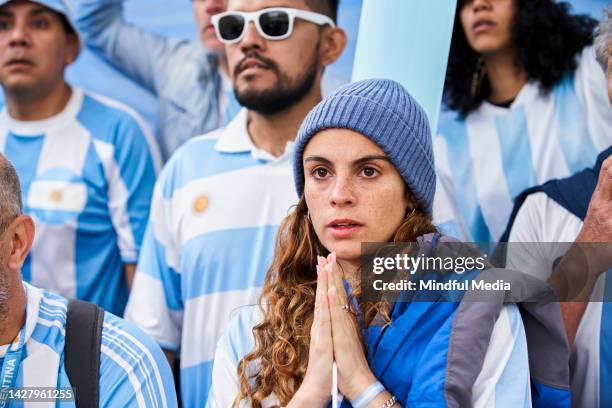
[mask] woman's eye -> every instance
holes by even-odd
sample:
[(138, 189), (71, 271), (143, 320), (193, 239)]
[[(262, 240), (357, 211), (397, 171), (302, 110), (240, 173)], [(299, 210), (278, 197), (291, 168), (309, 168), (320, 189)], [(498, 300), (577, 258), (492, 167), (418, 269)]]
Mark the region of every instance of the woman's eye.
[(378, 173), (379, 172), (375, 169), (371, 167), (365, 167), (362, 171), (362, 173), (365, 177), (370, 178), (376, 176)]
[(313, 174), (315, 178), (321, 178), (319, 179), (325, 178), (328, 174), (329, 173), (327, 169), (319, 167), (313, 170)]

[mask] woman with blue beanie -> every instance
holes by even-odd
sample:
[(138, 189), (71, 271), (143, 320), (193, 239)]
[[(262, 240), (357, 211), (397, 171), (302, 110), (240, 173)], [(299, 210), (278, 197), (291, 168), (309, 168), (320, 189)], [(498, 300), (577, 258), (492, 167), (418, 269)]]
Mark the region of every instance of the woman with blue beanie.
[[(213, 371), (213, 382), (208, 402), (213, 407), (245, 406), (328, 407), (332, 399), (332, 388), (340, 393), (342, 407), (362, 407), (532, 406), (525, 330), (516, 305), (469, 302), (399, 302), (388, 304), (361, 302), (359, 285), (361, 242), (408, 242), (441, 240), (430, 220), (436, 180), (430, 130), (424, 111), (399, 83), (388, 80), (368, 80), (348, 85), (321, 101), (307, 116), (296, 139), (294, 178), (300, 201), (279, 229), (273, 262), (267, 274), (259, 306), (240, 309), (218, 345)], [(568, 378), (557, 380), (562, 389)]]

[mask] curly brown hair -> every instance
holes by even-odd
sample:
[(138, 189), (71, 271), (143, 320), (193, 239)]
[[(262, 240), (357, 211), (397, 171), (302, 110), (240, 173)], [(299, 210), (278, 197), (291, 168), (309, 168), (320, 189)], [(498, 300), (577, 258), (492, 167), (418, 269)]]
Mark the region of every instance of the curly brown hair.
[[(320, 242), (309, 219), (306, 202), (303, 195), (294, 211), (282, 222), (277, 235), (275, 251), (272, 264), (267, 273), (260, 302), (264, 320), (253, 328), (255, 343), (254, 350), (245, 356), (238, 364), (239, 392), (234, 402), (235, 408), (242, 401), (249, 401), (252, 407), (261, 408), (263, 399), (275, 394), (282, 406), (287, 405), (303, 381), (306, 372), (310, 345), (310, 331), (313, 320), (317, 277), (316, 272), (316, 263), (317, 255), (326, 256), (329, 252)], [(406, 217), (394, 233), (392, 242), (415, 242), (417, 237), (437, 231), (430, 219), (420, 207), (412, 214)], [(359, 306), (367, 325), (384, 306), (380, 302), (376, 304), (364, 302)], [(258, 369), (252, 370), (254, 364)], [(354, 297), (360, 294), (356, 291)]]

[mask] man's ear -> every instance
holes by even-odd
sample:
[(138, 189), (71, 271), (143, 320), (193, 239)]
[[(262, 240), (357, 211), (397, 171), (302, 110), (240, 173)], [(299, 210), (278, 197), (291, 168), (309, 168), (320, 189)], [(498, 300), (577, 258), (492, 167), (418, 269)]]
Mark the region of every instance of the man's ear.
[(66, 60), (65, 62), (66, 66), (70, 65), (75, 61), (78, 55), (80, 47), (79, 39), (76, 33), (68, 33), (66, 38), (67, 44)]
[(12, 222), (8, 229), (10, 244), (10, 253), (8, 261), (8, 265), (10, 269), (17, 270), (21, 269), (30, 250), (34, 239), (35, 231), (33, 220), (28, 215), (21, 215)]
[(321, 61), (324, 66), (330, 65), (338, 59), (342, 53), (347, 43), (347, 37), (345, 31), (337, 27), (334, 28), (330, 27), (326, 27), (323, 31), (321, 40), (320, 53)]

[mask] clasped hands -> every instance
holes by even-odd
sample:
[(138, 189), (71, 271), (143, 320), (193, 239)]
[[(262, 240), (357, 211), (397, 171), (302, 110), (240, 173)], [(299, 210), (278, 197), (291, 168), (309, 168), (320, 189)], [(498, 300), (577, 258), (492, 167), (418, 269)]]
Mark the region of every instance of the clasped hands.
[(333, 251), (328, 257), (318, 257), (317, 272), (318, 276), (317, 283), (314, 317), (310, 332), (310, 344), (308, 366), (303, 382), (288, 407), (302, 406), (325, 407), (331, 399), (332, 377), (332, 364), (335, 359), (338, 369), (338, 386), (340, 393), (352, 401), (377, 380), (371, 371), (366, 358), (359, 333), (359, 327), (354, 315), (347, 306), (348, 299), (343, 283), (342, 274), (336, 261), (336, 255)]

